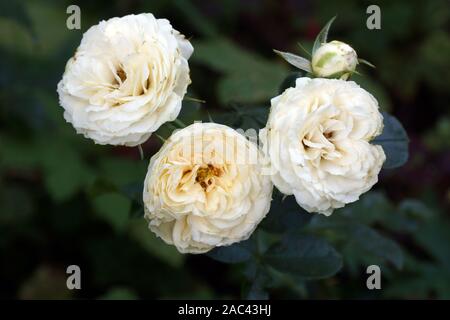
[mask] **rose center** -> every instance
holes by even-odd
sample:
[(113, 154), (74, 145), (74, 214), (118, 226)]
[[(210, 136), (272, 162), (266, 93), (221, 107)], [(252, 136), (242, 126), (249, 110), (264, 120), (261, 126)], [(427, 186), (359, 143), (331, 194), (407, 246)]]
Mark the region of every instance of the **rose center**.
[(331, 132), (324, 132), (324, 134), (323, 134), (325, 138), (329, 140), (329, 139), (333, 137), (333, 132), (329, 131)]
[(214, 177), (219, 177), (222, 175), (222, 171), (220, 168), (216, 167), (211, 164), (208, 164), (207, 166), (199, 168), (197, 171), (196, 178), (195, 177), (196, 182), (200, 184), (200, 185), (205, 191), (212, 183), (212, 181)]
[(117, 76), (121, 79), (122, 83), (126, 80), (127, 76), (126, 77), (126, 72), (121, 68), (117, 70)]

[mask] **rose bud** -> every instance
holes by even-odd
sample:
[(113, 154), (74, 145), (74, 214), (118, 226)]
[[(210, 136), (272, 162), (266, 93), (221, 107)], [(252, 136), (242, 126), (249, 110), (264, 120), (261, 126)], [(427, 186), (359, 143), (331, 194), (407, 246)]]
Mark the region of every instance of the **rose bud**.
[(328, 43), (325, 43), (318, 48), (314, 53), (312, 59), (312, 71), (315, 76), (325, 78), (339, 78), (346, 81), (355, 70), (358, 63), (358, 58), (354, 49), (345, 43), (336, 40)]

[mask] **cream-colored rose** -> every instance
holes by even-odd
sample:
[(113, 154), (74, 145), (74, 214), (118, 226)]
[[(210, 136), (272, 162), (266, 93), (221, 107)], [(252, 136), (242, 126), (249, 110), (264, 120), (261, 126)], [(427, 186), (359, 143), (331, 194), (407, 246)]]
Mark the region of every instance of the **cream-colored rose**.
[(339, 78), (345, 80), (354, 72), (358, 63), (358, 58), (354, 49), (345, 43), (336, 40), (321, 45), (313, 55), (311, 64), (314, 75), (318, 77), (324, 77)]
[(152, 157), (144, 184), (143, 199), (145, 207), (145, 216), (149, 223), (149, 228), (167, 243), (172, 244), (182, 253), (204, 253), (217, 246), (224, 246), (247, 239), (269, 211), (273, 186), (270, 177), (261, 174), (264, 163), (264, 156), (255, 144), (236, 131), (226, 126), (212, 123), (197, 123), (175, 132), (165, 143), (159, 152)]
[(138, 14), (103, 21), (89, 29), (85, 34), (74, 56), (68, 61), (64, 75), (57, 88), (61, 106), (65, 109), (64, 118), (73, 125), (78, 132), (100, 144), (135, 146), (144, 142), (165, 122), (174, 120), (179, 113), (183, 97), (190, 82), (188, 59), (193, 51), (193, 47), (178, 31), (174, 30), (168, 20), (155, 18), (152, 14)]
[(308, 211), (330, 215), (334, 209), (342, 207), (347, 203), (356, 201), (361, 194), (369, 190), (377, 181), (379, 172), (385, 159), (385, 155), (381, 146), (369, 144), (370, 140), (381, 133), (383, 128), (383, 119), (378, 109), (378, 103), (372, 95), (351, 81), (332, 79), (322, 79), (298, 78), (295, 88), (289, 88), (282, 94), (272, 99), (270, 115), (266, 127), (260, 133), (260, 137), (271, 163), (274, 184), (280, 191), (288, 195), (294, 194), (299, 205)]

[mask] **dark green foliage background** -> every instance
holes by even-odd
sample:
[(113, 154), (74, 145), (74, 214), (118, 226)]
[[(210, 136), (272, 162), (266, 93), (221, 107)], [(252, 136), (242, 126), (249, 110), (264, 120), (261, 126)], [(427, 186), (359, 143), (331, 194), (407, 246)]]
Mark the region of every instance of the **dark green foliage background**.
[[(107, 298), (275, 298), (450, 298), (450, 151), (450, 116), (449, 111), (450, 55), (449, 14), (448, 1), (377, 1), (381, 8), (382, 30), (371, 31), (366, 28), (366, 7), (374, 1), (240, 1), (236, 0), (216, 1), (155, 0), (149, 1), (78, 1), (82, 14), (82, 30), (68, 30), (66, 8), (72, 1), (9, 1), (0, 2), (0, 298)], [(205, 255), (179, 255), (174, 248), (164, 244), (147, 230), (140, 203), (142, 183), (149, 157), (160, 148), (161, 142), (155, 134), (144, 146), (146, 161), (140, 161), (137, 148), (99, 146), (80, 136), (64, 121), (56, 92), (56, 85), (85, 30), (102, 19), (149, 11), (167, 19), (190, 39), (196, 49), (190, 61), (192, 82), (188, 95), (206, 100), (206, 105), (185, 101), (180, 119), (187, 125), (197, 119), (209, 119), (238, 128), (261, 128), (265, 122), (270, 98), (277, 94), (284, 79), (295, 70), (272, 52), (272, 48), (301, 54), (297, 41), (310, 48), (321, 27), (334, 15), (339, 15), (328, 36), (351, 44), (360, 56), (375, 64), (377, 69), (362, 68), (363, 75), (352, 78), (376, 96), (383, 110), (395, 115), (405, 127), (410, 139), (410, 158), (404, 167), (383, 170), (377, 186), (359, 201), (335, 212), (330, 218), (304, 213), (289, 196), (282, 204), (281, 195), (275, 192), (272, 211), (251, 239), (241, 244)], [(382, 267), (382, 290), (367, 291), (365, 269), (372, 263)], [(82, 271), (82, 291), (66, 290), (66, 266), (78, 264)], [(176, 124), (166, 124), (157, 132), (160, 137), (168, 137)]]

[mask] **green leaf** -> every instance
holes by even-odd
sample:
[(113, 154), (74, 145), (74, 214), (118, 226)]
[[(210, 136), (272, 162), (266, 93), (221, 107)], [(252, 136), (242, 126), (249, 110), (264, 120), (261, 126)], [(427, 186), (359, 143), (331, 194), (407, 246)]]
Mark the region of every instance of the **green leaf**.
[(414, 274), (407, 277), (399, 277), (385, 289), (384, 294), (387, 298), (396, 298), (416, 300), (419, 299), (430, 299), (430, 295), (435, 299), (446, 300), (450, 299), (450, 274), (447, 268), (430, 264), (422, 264), (419, 274)]
[(383, 117), (384, 129), (381, 135), (375, 138), (372, 142), (374, 144), (381, 145), (386, 155), (386, 160), (383, 166), (384, 169), (390, 169), (399, 167), (406, 163), (408, 159), (408, 148), (409, 140), (407, 134), (405, 130), (401, 124), (395, 117), (383, 112)]
[(425, 225), (415, 234), (415, 238), (419, 244), (423, 247), (440, 263), (450, 269), (450, 251), (448, 247), (450, 240), (450, 224), (446, 221), (436, 219)]
[(299, 298), (308, 298), (308, 290), (306, 286), (306, 280), (292, 274), (286, 273), (281, 272), (271, 267), (267, 266), (265, 270), (270, 278), (270, 280), (265, 287), (272, 288), (287, 288), (295, 294)]
[(296, 55), (291, 53), (279, 51), (274, 49), (273, 51), (279, 55), (285, 60), (292, 65), (300, 69), (301, 70), (308, 72), (312, 72), (311, 66), (311, 62), (307, 59)]
[(383, 193), (374, 191), (363, 194), (358, 201), (348, 204), (344, 207), (339, 209), (336, 211), (337, 215), (329, 218), (331, 219), (322, 219), (332, 223), (336, 219), (340, 223), (345, 224), (346, 218), (354, 220), (363, 224), (368, 225), (382, 221), (385, 221), (387, 217), (394, 216), (395, 210), (387, 198)]
[(39, 156), (41, 164), (44, 170), (45, 178), (45, 184), (48, 191), (55, 201), (60, 202), (67, 200), (93, 182), (95, 176), (90, 167), (88, 167), (78, 153), (67, 145), (55, 142), (52, 144), (43, 141), (39, 143), (41, 152)]
[(403, 252), (401, 248), (397, 243), (390, 239), (381, 235), (380, 233), (369, 227), (361, 224), (357, 224), (349, 228), (349, 237), (351, 237), (351, 245), (362, 250), (360, 251), (372, 254), (392, 263), (397, 269), (401, 269), (403, 266)]
[(218, 94), (221, 102), (224, 103), (234, 102), (251, 103), (263, 101), (272, 97), (277, 94), (277, 87), (282, 81), (287, 71), (286, 67), (280, 64), (270, 61), (239, 47), (229, 40), (222, 38), (214, 38), (214, 40), (198, 41), (194, 43), (195, 51), (192, 57), (194, 62), (205, 65), (214, 70), (222, 73), (223, 75), (218, 84)]
[(184, 256), (178, 252), (174, 246), (165, 243), (152, 232), (147, 227), (148, 223), (145, 219), (141, 218), (134, 221), (130, 224), (129, 229), (130, 237), (133, 239), (152, 255), (158, 258), (162, 261), (175, 268), (179, 267), (183, 264), (184, 260)]
[[(44, 182), (46, 189), (55, 202), (62, 202), (69, 199), (89, 185), (95, 180), (95, 174), (90, 167), (85, 163), (80, 154), (70, 145), (61, 141), (57, 138), (46, 136), (42, 136), (31, 142), (14, 139), (2, 138), (2, 149), (0, 153), (2, 165), (9, 168), (15, 168), (23, 170), (40, 169), (43, 174)], [(52, 138), (52, 143), (47, 142)]]
[(192, 57), (192, 60), (200, 64), (206, 65), (216, 71), (226, 73), (243, 73), (250, 70), (255, 64), (257, 65), (261, 63), (261, 58), (239, 47), (229, 40), (224, 38), (218, 38), (214, 39), (194, 42), (195, 51)]
[(122, 187), (131, 183), (135, 183), (137, 181), (141, 181), (145, 178), (146, 170), (148, 165), (147, 161), (135, 161), (122, 158), (112, 157), (105, 158), (100, 158), (100, 172), (102, 177), (106, 180), (112, 183), (117, 187)]
[(407, 198), (402, 201), (399, 206), (399, 210), (406, 215), (410, 217), (415, 219), (424, 221), (430, 219), (433, 215), (434, 214), (432, 210), (424, 203), (420, 200)]
[(264, 101), (276, 95), (277, 91), (277, 84), (281, 82), (285, 74), (279, 72), (275, 69), (265, 67), (246, 74), (246, 75), (234, 73), (224, 77), (218, 84), (218, 95), (220, 100), (224, 105), (231, 102), (254, 103)]
[(298, 231), (309, 223), (313, 215), (307, 212), (300, 207), (293, 196), (289, 196), (284, 199), (280, 196), (274, 198), (271, 204), (271, 208), (267, 216), (261, 223), (261, 227), (268, 232), (281, 233), (288, 231)]
[(333, 18), (328, 21), (328, 22), (319, 33), (316, 38), (314, 42), (312, 53), (313, 56), (316, 51), (322, 44), (327, 42), (328, 33), (331, 26), (331, 25), (336, 18), (336, 16), (333, 17)]
[(177, 119), (181, 119), (180, 120), (187, 125), (191, 124), (200, 119), (202, 112), (203, 107), (202, 104), (194, 101), (183, 101), (183, 105)]
[[(268, 106), (259, 106), (255, 107), (246, 107), (238, 111), (238, 115), (240, 119), (240, 123), (238, 127), (244, 130), (253, 129), (258, 130), (262, 128), (266, 125), (270, 109)], [(253, 133), (257, 136), (257, 131)]]
[(229, 246), (217, 247), (209, 252), (208, 251), (207, 255), (215, 260), (225, 263), (241, 263), (250, 260), (252, 256), (256, 249), (253, 239), (248, 239), (248, 240), (233, 244)]
[[(257, 130), (262, 128), (266, 125), (270, 109), (268, 106), (245, 106), (238, 104), (229, 104), (234, 110), (234, 112), (222, 114), (217, 117), (218, 123), (223, 123), (235, 128), (240, 128), (244, 130), (253, 129)], [(257, 136), (257, 131), (253, 133)]]
[[(321, 231), (326, 235), (342, 242), (347, 246), (352, 246), (351, 252), (359, 252), (358, 255), (372, 255), (392, 263), (398, 269), (402, 269), (404, 258), (402, 249), (397, 243), (381, 234), (368, 226), (351, 219), (334, 215), (330, 217), (316, 216), (308, 226), (308, 230), (313, 231)], [(363, 214), (366, 212), (358, 211), (359, 214)]]
[(93, 200), (93, 204), (97, 214), (109, 224), (118, 232), (122, 232), (128, 226), (129, 213), (131, 206), (131, 201), (126, 197), (120, 194), (116, 193), (107, 193), (101, 195), (97, 197)]
[(395, 281), (391, 281), (388, 286), (384, 289), (384, 295), (389, 298), (425, 299), (429, 299), (431, 295), (435, 299), (450, 299), (450, 272), (448, 267), (428, 260), (418, 259), (410, 255), (406, 255), (405, 264), (405, 270), (395, 278)]
[(246, 295), (246, 299), (251, 300), (265, 300), (269, 299), (269, 295), (265, 288), (266, 284), (268, 280), (268, 276), (267, 275), (261, 267), (256, 270), (256, 275), (254, 279), (253, 279)]
[(274, 268), (282, 272), (287, 272), (304, 279), (317, 279), (330, 277), (337, 273), (342, 267), (342, 257), (336, 250), (323, 239), (308, 235), (288, 234), (283, 239), (281, 243), (276, 245), (269, 249), (264, 258), (264, 261)]
[[(367, 225), (379, 224), (390, 231), (407, 233), (408, 232), (416, 232), (418, 225), (417, 216), (407, 210), (403, 210), (402, 205), (397, 208), (388, 200), (384, 194), (374, 191), (372, 191), (363, 195), (360, 200), (340, 210), (340, 212), (345, 212), (350, 211), (352, 218), (356, 219), (360, 222)], [(420, 206), (417, 204), (417, 208), (424, 208), (424, 205)]]

